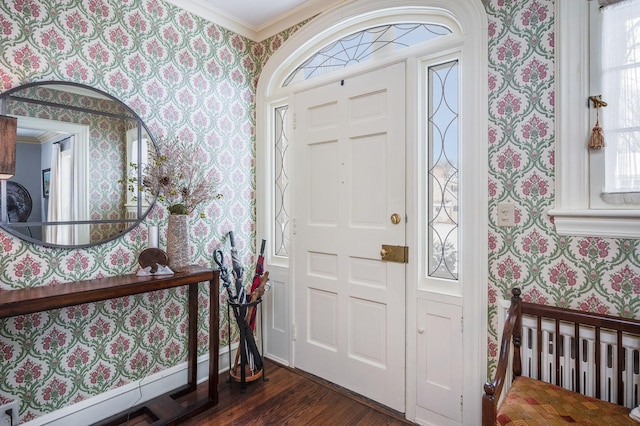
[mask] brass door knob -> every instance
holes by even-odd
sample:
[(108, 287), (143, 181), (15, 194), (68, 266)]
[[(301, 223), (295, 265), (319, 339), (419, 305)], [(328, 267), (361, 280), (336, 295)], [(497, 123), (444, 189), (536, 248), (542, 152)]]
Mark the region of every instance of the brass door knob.
[(392, 224), (396, 225), (400, 223), (401, 222), (401, 218), (400, 214), (396, 213), (393, 213), (390, 218)]

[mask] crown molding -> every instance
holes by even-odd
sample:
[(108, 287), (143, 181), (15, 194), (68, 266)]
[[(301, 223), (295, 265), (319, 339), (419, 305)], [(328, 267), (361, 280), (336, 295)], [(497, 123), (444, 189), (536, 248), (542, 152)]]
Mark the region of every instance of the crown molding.
[(338, 6), (350, 0), (309, 0), (285, 13), (271, 20), (260, 26), (254, 26), (226, 12), (212, 6), (201, 0), (191, 0), (187, 2), (183, 0), (165, 0), (169, 3), (181, 9), (185, 10), (232, 31), (256, 42), (260, 42), (305, 20)]
[(190, 12), (207, 20), (248, 38), (255, 41), (256, 31), (248, 24), (239, 20), (227, 13), (219, 9), (213, 7), (200, 0), (191, 0), (187, 2), (180, 0), (165, 0), (169, 3), (183, 10)]
[(255, 41), (262, 41), (308, 19), (338, 7), (351, 1), (352, 0), (309, 0), (299, 6), (266, 23), (257, 29)]

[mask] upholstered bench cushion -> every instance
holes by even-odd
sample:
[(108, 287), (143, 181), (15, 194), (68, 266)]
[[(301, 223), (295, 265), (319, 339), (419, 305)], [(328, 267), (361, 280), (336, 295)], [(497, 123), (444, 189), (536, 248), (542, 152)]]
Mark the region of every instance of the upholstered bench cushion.
[(497, 424), (502, 425), (525, 426), (542, 426), (575, 424), (599, 426), (632, 425), (638, 426), (640, 424), (629, 417), (629, 409), (618, 405), (579, 394), (554, 385), (525, 377), (518, 377), (512, 384), (505, 398), (498, 409)]

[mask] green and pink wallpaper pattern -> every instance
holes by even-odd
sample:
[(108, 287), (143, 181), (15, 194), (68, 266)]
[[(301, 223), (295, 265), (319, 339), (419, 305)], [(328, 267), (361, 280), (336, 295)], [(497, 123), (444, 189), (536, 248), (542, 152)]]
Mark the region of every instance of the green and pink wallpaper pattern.
[[(131, 106), (145, 120), (154, 136), (179, 136), (209, 153), (205, 161), (217, 170), (224, 198), (208, 205), (205, 219), (191, 218), (191, 261), (209, 267), (213, 249), (227, 243), (223, 237), (231, 228), (236, 232), (243, 262), (250, 266), (254, 260), (255, 224), (255, 88), (264, 62), (295, 31), (295, 27), (258, 44), (159, 0), (4, 0), (0, 5), (0, 83), (2, 91), (28, 81), (57, 79), (85, 83), (110, 93)], [(489, 204), (489, 370), (495, 369), (497, 299), (507, 297), (512, 286), (521, 286), (526, 300), (639, 318), (640, 250), (637, 240), (559, 237), (545, 212), (554, 202), (554, 2), (550, 0), (483, 0), (489, 19)], [(31, 419), (172, 366), (184, 361), (185, 292), (178, 289), (0, 320), (0, 399), (22, 398), (22, 419)], [(12, 289), (135, 272), (136, 255), (145, 247), (147, 225), (160, 225), (163, 246), (167, 212), (156, 206), (143, 225), (109, 243), (84, 250), (49, 249), (24, 243), (0, 230), (0, 289)], [(496, 203), (509, 200), (517, 205), (517, 227), (496, 227)], [(205, 353), (208, 329), (199, 329), (199, 351)], [(226, 344), (226, 314), (222, 311), (221, 339)], [(200, 294), (201, 316), (206, 317), (206, 293)]]
[[(156, 138), (180, 137), (207, 153), (202, 162), (216, 169), (223, 199), (213, 201), (204, 209), (205, 218), (190, 218), (190, 258), (193, 263), (212, 268), (212, 251), (228, 243), (223, 236), (234, 229), (242, 261), (248, 267), (253, 266), (255, 234), (255, 90), (260, 70), (270, 55), (296, 28), (286, 31), (258, 44), (160, 0), (5, 0), (0, 3), (0, 83), (2, 91), (30, 81), (61, 80), (87, 84), (111, 94), (136, 110)], [(21, 398), (21, 420), (27, 421), (185, 361), (186, 293), (182, 288), (0, 320), (0, 400)], [(17, 289), (136, 272), (137, 255), (146, 247), (148, 225), (160, 226), (160, 247), (165, 247), (167, 211), (157, 205), (140, 227), (108, 243), (86, 249), (52, 249), (26, 243), (0, 230), (0, 290)], [(97, 155), (91, 167), (100, 187), (111, 188), (110, 176), (96, 171), (108, 169), (116, 150), (106, 146), (102, 155)], [(198, 332), (199, 354), (207, 352), (208, 328), (202, 325)], [(199, 298), (201, 319), (206, 319), (208, 291), (202, 286)], [(225, 309), (221, 309), (221, 344), (228, 344)]]
[[(555, 183), (554, 158), (555, 147), (554, 120), (555, 83), (554, 68), (554, 2), (550, 0), (484, 0), (484, 4), (489, 18), (489, 223), (489, 368), (490, 372), (495, 368), (497, 353), (497, 299), (509, 299), (511, 288), (518, 286), (523, 290), (523, 297), (526, 301), (640, 319), (640, 242), (636, 239), (611, 239), (558, 236), (546, 211), (554, 205)], [(516, 227), (497, 227), (497, 203), (506, 201), (516, 204)]]

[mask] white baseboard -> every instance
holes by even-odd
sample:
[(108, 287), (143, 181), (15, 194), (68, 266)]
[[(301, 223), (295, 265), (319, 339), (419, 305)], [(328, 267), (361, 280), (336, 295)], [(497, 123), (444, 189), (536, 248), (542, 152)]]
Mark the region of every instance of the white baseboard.
[(268, 360), (274, 361), (284, 366), (290, 367), (291, 366), (288, 360), (279, 357), (275, 355), (269, 353), (265, 351), (264, 357), (270, 359)]
[[(109, 417), (175, 389), (187, 383), (187, 362), (178, 365), (142, 379), (117, 388), (88, 399), (41, 416), (21, 425), (25, 426), (39, 426), (46, 425), (55, 426), (88, 425)], [(208, 380), (209, 354), (198, 357), (197, 382), (201, 383)], [(219, 361), (219, 372), (229, 371), (229, 346), (220, 348)], [(230, 348), (233, 356), (237, 347), (237, 343)]]

